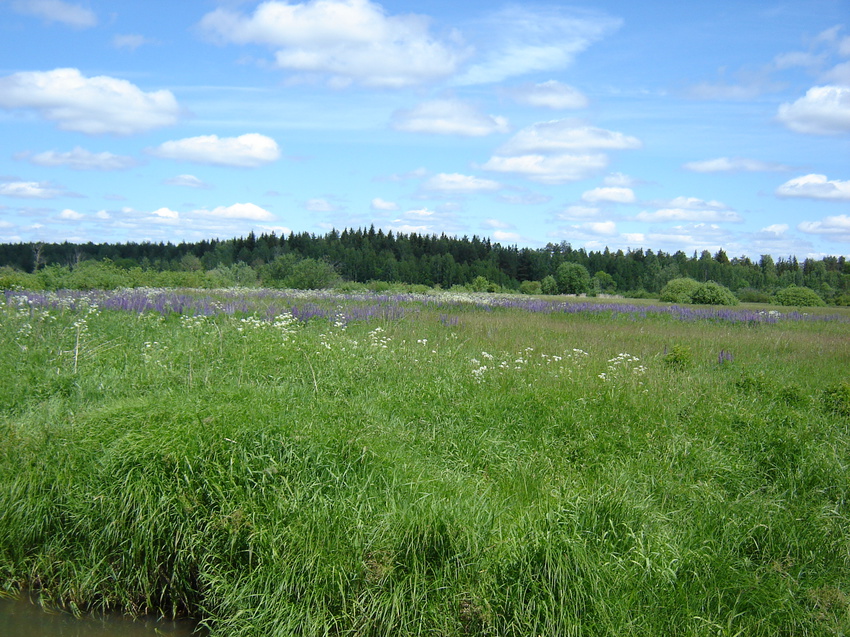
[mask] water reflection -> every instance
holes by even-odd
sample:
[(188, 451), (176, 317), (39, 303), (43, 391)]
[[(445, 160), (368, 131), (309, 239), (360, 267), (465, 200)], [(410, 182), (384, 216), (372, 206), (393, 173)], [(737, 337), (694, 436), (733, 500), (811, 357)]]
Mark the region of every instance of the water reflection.
[(136, 620), (114, 615), (96, 616), (88, 616), (78, 619), (69, 614), (45, 612), (42, 608), (26, 599), (17, 600), (0, 598), (0, 636), (5, 637), (153, 637), (166, 635), (170, 637), (198, 637), (199, 633), (194, 633), (195, 623), (188, 621), (170, 621), (153, 618), (143, 618)]

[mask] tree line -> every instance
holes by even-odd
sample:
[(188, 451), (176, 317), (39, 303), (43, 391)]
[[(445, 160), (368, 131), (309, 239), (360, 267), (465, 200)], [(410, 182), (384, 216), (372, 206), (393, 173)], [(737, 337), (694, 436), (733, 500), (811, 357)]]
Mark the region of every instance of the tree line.
[(37, 275), (47, 289), (75, 273), (94, 275), (93, 263), (109, 263), (112, 273), (134, 273), (139, 280), (209, 285), (216, 282), (275, 287), (327, 287), (341, 282), (356, 283), (382, 282), (448, 288), (458, 286), (509, 291), (537, 292), (557, 277), (562, 264), (576, 264), (588, 271), (590, 292), (656, 296), (670, 280), (687, 277), (700, 282), (714, 281), (737, 293), (742, 300), (759, 300), (789, 286), (806, 286), (831, 303), (850, 301), (850, 266), (843, 256), (799, 261), (794, 255), (775, 259), (763, 254), (757, 262), (746, 256), (730, 258), (724, 250), (687, 254), (639, 249), (591, 251), (572, 247), (569, 242), (551, 243), (536, 249), (492, 242), (488, 237), (386, 232), (372, 228), (333, 230), (321, 236), (305, 232), (279, 236), (274, 233), (193, 242), (61, 243), (0, 243), (0, 281), (13, 279), (15, 275)]

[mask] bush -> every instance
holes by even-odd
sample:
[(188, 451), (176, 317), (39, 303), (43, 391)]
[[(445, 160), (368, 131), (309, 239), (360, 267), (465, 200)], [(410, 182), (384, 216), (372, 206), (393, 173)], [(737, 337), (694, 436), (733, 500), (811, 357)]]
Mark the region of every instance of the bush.
[(722, 305), (737, 305), (740, 301), (728, 288), (712, 281), (701, 283), (688, 277), (670, 280), (661, 291), (660, 297), (661, 301), (685, 304)]
[(771, 299), (770, 295), (766, 292), (750, 287), (746, 287), (737, 291), (737, 297), (741, 302), (750, 303), (770, 303)]
[(850, 416), (850, 383), (846, 382), (838, 382), (826, 388), (823, 393), (823, 401), (824, 407), (828, 412), (844, 416)]
[(694, 292), (692, 296), (692, 303), (696, 304), (711, 305), (737, 305), (739, 302), (738, 298), (727, 288), (713, 281), (709, 281), (700, 285)]
[(556, 272), (555, 278), (558, 288), (559, 294), (584, 294), (590, 291), (592, 287), (591, 279), (588, 270), (582, 265), (577, 263), (567, 262), (560, 265)]
[(675, 345), (666, 352), (663, 358), (664, 363), (669, 367), (681, 369), (691, 366), (693, 362), (693, 356), (689, 347), (679, 345)]
[(554, 295), (558, 294), (558, 287), (557, 282), (553, 276), (549, 275), (541, 281), (541, 290), (542, 294), (547, 295)]
[(666, 302), (691, 304), (693, 295), (700, 286), (700, 282), (688, 277), (672, 279), (662, 289), (660, 295), (660, 300)]
[(523, 294), (533, 295), (537, 295), (541, 294), (541, 283), (538, 281), (523, 281), (519, 287), (519, 291)]
[(785, 306), (808, 307), (824, 306), (826, 305), (822, 298), (811, 288), (793, 285), (778, 291), (774, 297), (774, 303)]

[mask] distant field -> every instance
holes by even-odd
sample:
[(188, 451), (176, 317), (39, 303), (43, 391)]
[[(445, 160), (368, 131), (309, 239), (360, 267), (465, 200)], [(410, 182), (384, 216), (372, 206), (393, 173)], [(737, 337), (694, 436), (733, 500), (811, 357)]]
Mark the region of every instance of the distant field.
[(725, 308), (671, 306), (653, 301), (440, 295), (341, 295), (300, 292), (135, 290), (100, 293), (5, 293), (0, 314), (0, 585), (7, 593), (30, 586), (71, 609), (111, 608), (133, 613), (192, 614), (221, 636), (332, 635), (554, 636), (581, 635), (845, 635), (850, 625), (850, 312), (830, 307), (797, 312), (757, 304)]

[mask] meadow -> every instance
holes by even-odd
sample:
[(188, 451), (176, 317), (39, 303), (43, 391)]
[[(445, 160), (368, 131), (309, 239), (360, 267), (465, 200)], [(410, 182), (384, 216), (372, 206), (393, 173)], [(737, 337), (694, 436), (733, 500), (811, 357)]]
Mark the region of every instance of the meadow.
[(5, 292), (0, 311), (0, 587), (5, 593), (38, 590), (45, 602), (81, 613), (92, 609), (198, 617), (213, 636), (548, 636), (847, 635), (850, 627), (850, 312), (834, 308), (797, 312), (763, 306), (724, 308), (479, 295), (348, 295), (310, 292), (117, 290), (108, 292)]

